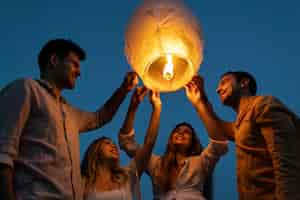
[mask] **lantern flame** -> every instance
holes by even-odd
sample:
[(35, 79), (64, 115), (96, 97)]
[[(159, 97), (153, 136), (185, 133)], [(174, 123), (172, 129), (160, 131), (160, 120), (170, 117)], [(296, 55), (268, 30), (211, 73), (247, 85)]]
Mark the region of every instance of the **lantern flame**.
[(164, 79), (168, 80), (168, 81), (172, 79), (174, 75), (174, 67), (173, 63), (172, 56), (171, 54), (167, 54), (166, 56), (167, 62), (165, 66), (163, 71), (163, 75)]

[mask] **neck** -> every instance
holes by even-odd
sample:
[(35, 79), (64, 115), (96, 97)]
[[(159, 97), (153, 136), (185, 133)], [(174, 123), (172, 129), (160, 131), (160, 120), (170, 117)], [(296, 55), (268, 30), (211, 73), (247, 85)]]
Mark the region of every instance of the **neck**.
[(42, 79), (48, 82), (51, 86), (56, 97), (60, 97), (61, 95), (62, 87), (59, 86), (58, 81), (55, 81), (57, 80), (50, 75), (52, 74), (46, 73), (41, 75), (41, 79)]
[(235, 112), (238, 113), (240, 110), (243, 104), (248, 98), (252, 96), (249, 92), (245, 91), (241, 91), (241, 93), (235, 97), (234, 96), (235, 101), (232, 101), (231, 105), (229, 106), (232, 107)]
[(104, 165), (106, 164), (99, 166), (97, 170), (97, 175), (99, 178), (100, 176), (102, 180), (111, 180), (113, 174), (112, 173), (112, 167), (108, 165)]
[(245, 103), (249, 98), (250, 97), (252, 96), (250, 95), (241, 95), (239, 99), (235, 105), (236, 106), (232, 106), (235, 112), (238, 113), (239, 113), (239, 112)]
[(177, 165), (180, 165), (178, 164), (183, 163), (181, 162), (187, 158), (188, 157), (184, 154), (186, 153), (178, 152), (176, 152), (175, 156)]

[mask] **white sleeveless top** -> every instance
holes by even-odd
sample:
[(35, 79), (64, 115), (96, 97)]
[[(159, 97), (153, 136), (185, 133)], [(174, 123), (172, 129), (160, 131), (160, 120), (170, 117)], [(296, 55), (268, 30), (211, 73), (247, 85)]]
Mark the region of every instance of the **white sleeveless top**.
[(96, 191), (89, 194), (88, 195), (86, 199), (87, 200), (126, 200), (132, 199), (125, 196), (127, 196), (126, 193), (127, 193), (124, 188), (121, 188), (121, 189), (109, 191), (99, 192)]
[(128, 179), (126, 183), (125, 183), (123, 187), (115, 190), (107, 191), (100, 192), (95, 189), (91, 192), (87, 194), (85, 200), (127, 200), (140, 199), (140, 195), (139, 178), (137, 172), (136, 164), (134, 159), (132, 159), (131, 163), (126, 167), (122, 168), (126, 171), (128, 175)]

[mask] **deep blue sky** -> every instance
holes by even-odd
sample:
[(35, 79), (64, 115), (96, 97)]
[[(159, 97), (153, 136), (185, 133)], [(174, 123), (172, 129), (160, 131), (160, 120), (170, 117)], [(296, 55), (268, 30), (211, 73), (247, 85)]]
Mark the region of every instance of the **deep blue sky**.
[[(88, 110), (94, 110), (105, 101), (120, 84), (126, 71), (130, 70), (123, 52), (124, 42), (124, 31), (130, 16), (141, 1), (137, 0), (85, 1), (67, 1), (49, 0), (37, 1), (32, 0), (20, 1), (1, 1), (0, 12), (0, 58), (1, 62), (0, 75), (0, 88), (15, 79), (22, 77), (38, 77), (37, 56), (40, 48), (47, 40), (59, 37), (69, 38), (77, 42), (87, 51), (88, 59), (82, 65), (82, 75), (78, 81), (76, 90), (65, 92), (66, 98), (75, 105)], [(231, 110), (221, 105), (215, 91), (219, 75), (230, 69), (236, 69), (247, 70), (255, 75), (259, 85), (258, 94), (271, 94), (278, 97), (297, 113), (300, 114), (300, 99), (298, 85), (300, 85), (299, 73), (300, 19), (300, 2), (295, 0), (284, 1), (240, 0), (215, 1), (211, 0), (187, 0), (186, 3), (190, 6), (201, 23), (204, 33), (205, 45), (204, 60), (199, 72), (204, 76), (209, 97), (219, 115), (227, 120), (233, 120), (235, 115)], [(153, 152), (161, 154), (164, 150), (169, 133), (176, 123), (183, 121), (190, 122), (196, 129), (203, 144), (207, 144), (208, 140), (205, 130), (192, 107), (187, 100), (183, 91), (169, 94), (162, 94), (163, 107), (159, 137)], [(214, 199), (221, 199), (232, 200), (237, 199), (235, 169), (235, 159), (234, 144), (231, 144), (229, 153), (221, 159), (216, 168), (214, 175)], [(81, 152), (85, 151), (89, 143), (94, 139), (103, 135), (110, 136), (115, 140), (128, 106), (128, 97), (121, 107), (113, 121), (100, 130), (81, 136)], [(151, 110), (147, 99), (141, 106), (137, 116), (135, 125), (138, 141), (142, 143)], [(151, 199), (151, 185), (148, 178), (145, 174), (141, 181), (144, 200)], [(122, 164), (128, 162), (127, 155), (123, 154)]]

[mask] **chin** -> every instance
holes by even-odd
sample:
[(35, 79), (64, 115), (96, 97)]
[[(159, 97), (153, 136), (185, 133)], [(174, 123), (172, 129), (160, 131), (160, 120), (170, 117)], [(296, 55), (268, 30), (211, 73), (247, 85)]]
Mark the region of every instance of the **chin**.
[(66, 87), (66, 88), (71, 90), (75, 88), (75, 84), (73, 83), (69, 83)]
[(119, 162), (119, 156), (113, 155), (112, 158), (114, 161)]
[(174, 143), (174, 146), (177, 148), (185, 148), (183, 149), (187, 148), (188, 144), (184, 143), (180, 143), (182, 142), (178, 143)]
[(224, 99), (220, 98), (221, 103), (226, 106), (230, 105), (230, 98), (222, 98)]

